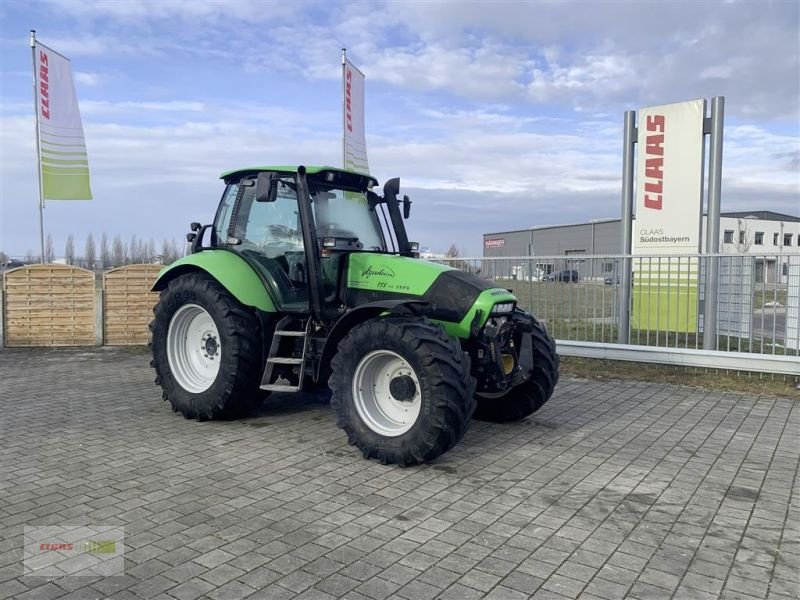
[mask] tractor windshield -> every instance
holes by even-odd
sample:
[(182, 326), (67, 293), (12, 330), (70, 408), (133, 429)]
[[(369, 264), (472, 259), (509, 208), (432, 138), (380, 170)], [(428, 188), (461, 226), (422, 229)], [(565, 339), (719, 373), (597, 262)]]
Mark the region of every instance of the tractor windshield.
[(310, 190), (318, 240), (327, 237), (357, 239), (362, 244), (365, 251), (386, 251), (386, 246), (375, 208), (371, 207), (366, 192), (344, 190), (312, 183)]

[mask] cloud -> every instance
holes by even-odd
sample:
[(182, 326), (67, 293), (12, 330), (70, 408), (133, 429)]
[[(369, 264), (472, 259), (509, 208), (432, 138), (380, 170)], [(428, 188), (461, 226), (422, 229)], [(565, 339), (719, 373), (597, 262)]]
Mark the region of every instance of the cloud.
[[(471, 98), (508, 98), (509, 87), (522, 80), (527, 83), (528, 98), (533, 104), (599, 110), (610, 110), (725, 94), (732, 115), (796, 121), (800, 115), (800, 46), (798, 42), (798, 3), (702, 2), (637, 3), (625, 2), (533, 2), (453, 3), (439, 2), (393, 2), (386, 7), (393, 27), (402, 26), (415, 41), (410, 45), (415, 56), (428, 56), (428, 48), (440, 50), (430, 57), (453, 66), (447, 88)], [(458, 65), (465, 47), (505, 48), (494, 54), (508, 70), (498, 76), (500, 83), (483, 88), (464, 85)], [(483, 62), (473, 56), (469, 81), (492, 81), (497, 74), (493, 60)], [(419, 85), (427, 83), (409, 70), (399, 85)], [(426, 85), (434, 89), (441, 83), (433, 78)], [(422, 67), (433, 63), (419, 60)], [(367, 66), (375, 59), (367, 56)]]
[(82, 0), (78, 2), (71, 0), (48, 0), (54, 9), (62, 13), (67, 13), (82, 17), (98, 18), (103, 17), (124, 21), (158, 21), (170, 19), (195, 20), (229, 19), (250, 18), (262, 21), (291, 15), (314, 4), (311, 0), (304, 1), (305, 7), (295, 7), (293, 3), (263, 2), (259, 0), (237, 0), (233, 2), (226, 0), (103, 0)]
[(83, 85), (93, 87), (99, 85), (103, 79), (101, 75), (97, 73), (77, 71), (73, 73), (75, 81)]
[(72, 35), (59, 35), (43, 37), (39, 40), (46, 46), (55, 49), (60, 53), (71, 58), (76, 57), (103, 57), (111, 55), (151, 55), (155, 53), (155, 49), (152, 44), (146, 43), (137, 37), (136, 41), (123, 37), (83, 34), (78, 36)]
[(419, 90), (443, 90), (453, 94), (479, 100), (498, 100), (521, 95), (524, 89), (522, 81), (530, 62), (522, 52), (501, 44), (483, 43), (475, 47), (450, 48), (434, 43), (413, 50), (409, 49), (385, 48), (367, 58), (362, 67), (370, 80), (384, 81), (398, 87)]
[[(347, 4), (234, 2), (120, 2), (55, 0), (42, 6), (58, 18), (45, 42), (77, 60), (83, 112), (96, 201), (92, 203), (52, 203), (46, 217), (56, 232), (89, 227), (138, 229), (144, 215), (159, 214), (149, 226), (157, 237), (181, 232), (190, 219), (210, 219), (220, 193), (218, 172), (251, 163), (340, 163), (339, 50), (343, 45), (367, 77), (368, 147), (372, 171), (382, 180), (399, 174), (416, 201), (411, 227), (420, 242), (443, 250), (452, 242), (479, 252), (480, 232), (617, 215), (618, 211), (622, 109), (720, 94), (727, 95), (727, 122), (723, 168), (723, 210), (760, 207), (797, 213), (800, 190), (798, 11), (795, 3), (599, 3), (538, 3), (360, 2)], [(28, 81), (17, 95), (2, 98), (2, 237), (19, 249), (35, 245), (35, 179)], [(115, 86), (100, 85), (113, 73)]]
[(337, 60), (339, 47), (345, 46), (372, 82), (382, 82), (403, 90), (446, 92), (453, 97), (482, 102), (522, 102), (532, 106), (618, 112), (624, 108), (726, 94), (733, 116), (796, 120), (800, 114), (800, 54), (797, 25), (800, 15), (797, 3), (703, 2), (636, 3), (632, 2), (472, 2), (464, 3), (442, 2), (264, 3), (257, 0), (219, 1), (162, 1), (50, 0), (55, 13), (71, 15), (78, 23), (101, 23), (108, 35), (89, 30), (50, 39), (69, 55), (138, 54), (216, 58), (253, 71), (294, 71), (312, 80), (338, 78)]
[(202, 112), (206, 106), (204, 102), (194, 101), (123, 101), (119, 102), (87, 100), (80, 103), (81, 113), (96, 115), (104, 115), (125, 113), (134, 114), (140, 111), (146, 111), (160, 113), (172, 113), (176, 112), (183, 113)]
[(619, 54), (589, 54), (580, 57), (564, 66), (547, 58), (541, 68), (536, 68), (531, 72), (532, 80), (527, 89), (532, 100), (542, 103), (552, 103), (567, 99), (573, 106), (582, 106), (588, 104), (587, 97), (602, 95), (606, 97), (624, 96), (625, 91), (636, 85), (637, 73), (632, 58)]
[[(376, 109), (368, 145), (372, 172), (382, 180), (398, 175), (415, 200), (413, 231), (422, 243), (438, 248), (436, 240), (447, 230), (447, 246), (454, 241), (476, 253), (481, 232), (558, 222), (562, 223), (617, 215), (619, 210), (621, 125), (615, 115), (587, 115), (586, 120), (532, 117), (511, 106), (449, 110), (439, 102), (427, 103), (417, 98), (404, 108)], [(96, 202), (67, 207), (53, 202), (49, 214), (59, 214), (57, 228), (72, 228), (82, 237), (88, 221), (100, 228), (136, 231), (141, 225), (137, 215), (158, 212), (159, 220), (150, 225), (158, 238), (182, 230), (189, 219), (210, 219), (222, 188), (216, 178), (224, 170), (252, 164), (339, 164), (341, 148), (337, 109), (310, 113), (299, 107), (230, 101), (224, 103), (188, 99), (163, 101), (89, 101), (81, 102)], [(797, 171), (800, 143), (796, 135), (754, 124), (730, 124), (726, 130), (723, 167), (723, 210), (762, 206), (796, 214), (800, 188)], [(4, 104), (0, 158), (3, 168), (3, 223), (30, 223), (29, 232), (5, 229), (2, 235), (11, 239), (35, 239), (35, 214), (26, 215), (14, 199), (31, 197), (34, 159), (28, 103)], [(33, 243), (16, 241), (11, 249), (21, 251)]]

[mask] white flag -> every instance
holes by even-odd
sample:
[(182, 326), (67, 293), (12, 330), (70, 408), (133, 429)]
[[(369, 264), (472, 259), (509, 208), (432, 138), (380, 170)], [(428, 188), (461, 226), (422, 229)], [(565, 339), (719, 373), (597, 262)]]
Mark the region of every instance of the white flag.
[(367, 174), (369, 170), (365, 136), (365, 125), (364, 102), (365, 76), (347, 60), (345, 60), (343, 72), (344, 112), (344, 169)]
[(36, 104), (38, 116), (43, 198), (53, 200), (92, 200), (89, 176), (88, 160), (82, 124), (69, 60), (36, 41), (35, 49)]

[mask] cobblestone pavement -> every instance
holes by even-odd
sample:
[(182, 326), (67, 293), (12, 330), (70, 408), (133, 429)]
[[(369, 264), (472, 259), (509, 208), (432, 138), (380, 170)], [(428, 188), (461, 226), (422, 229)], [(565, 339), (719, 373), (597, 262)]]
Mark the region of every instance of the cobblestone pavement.
[[(798, 486), (800, 402), (644, 383), (562, 380), (551, 402), (532, 418), (509, 426), (475, 422), (461, 444), (432, 465), (402, 469), (365, 461), (335, 426), (330, 409), (321, 398), (285, 396), (269, 401), (250, 418), (234, 422), (196, 423), (174, 415), (153, 385), (147, 356), (139, 350), (5, 350), (0, 355), (0, 598), (255, 598), (354, 599), (587, 598), (788, 598), (798, 596), (800, 564)], [(126, 536), (124, 577), (47, 579), (22, 575), (22, 526), (59, 524), (124, 525)]]

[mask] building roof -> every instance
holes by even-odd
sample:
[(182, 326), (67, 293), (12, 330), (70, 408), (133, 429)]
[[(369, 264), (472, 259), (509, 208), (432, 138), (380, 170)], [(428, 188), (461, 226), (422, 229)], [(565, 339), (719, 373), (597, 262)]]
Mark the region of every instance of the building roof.
[(618, 218), (606, 218), (604, 219), (595, 219), (579, 223), (556, 224), (542, 225), (534, 226), (522, 229), (485, 233), (482, 235), (489, 236), (510, 233), (516, 233), (524, 231), (532, 231), (568, 227), (585, 226), (595, 224), (599, 224), (619, 222), (622, 220)]
[(794, 222), (800, 222), (800, 217), (772, 211), (764, 210), (762, 211), (749, 211), (727, 212), (720, 213), (722, 217), (726, 217), (742, 219), (751, 219), (775, 221)]
[[(724, 217), (742, 219), (751, 219), (769, 221), (800, 222), (800, 217), (772, 211), (765, 210), (763, 211), (754, 211), (722, 212), (719, 216)], [(620, 218), (608, 218), (606, 219), (596, 219), (580, 223), (549, 225), (534, 226), (522, 229), (504, 231), (484, 233), (484, 237), (527, 231), (567, 227), (584, 226), (593, 224), (620, 222)], [(707, 213), (702, 213), (705, 218)]]

